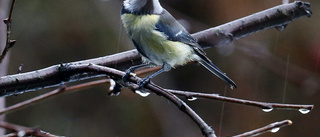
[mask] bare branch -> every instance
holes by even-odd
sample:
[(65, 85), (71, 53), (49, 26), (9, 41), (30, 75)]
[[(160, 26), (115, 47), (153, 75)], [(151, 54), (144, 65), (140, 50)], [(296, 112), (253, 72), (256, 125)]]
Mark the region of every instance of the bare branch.
[(2, 121), (0, 121), (0, 127), (7, 129), (12, 130), (17, 133), (7, 135), (6, 137), (13, 136), (29, 136), (46, 137), (57, 137), (59, 136), (53, 135), (51, 134), (38, 129), (33, 129), (26, 127), (25, 127), (18, 125), (13, 124)]
[(65, 92), (65, 87), (62, 87), (57, 89), (42, 95), (36, 97), (22, 102), (11, 106), (6, 108), (2, 110), (0, 110), (0, 115), (3, 114), (11, 112), (15, 110), (23, 108), (28, 105), (30, 105), (39, 101), (55, 95), (62, 93), (64, 90)]
[(283, 121), (273, 123), (261, 128), (251, 131), (238, 135), (232, 137), (241, 137), (256, 136), (260, 135), (267, 132), (271, 132), (273, 133), (277, 132), (280, 128), (285, 126), (293, 124), (291, 120), (285, 120)]
[(85, 83), (72, 86), (67, 87), (65, 86), (62, 87), (54, 90), (50, 92), (44, 94), (33, 98), (19, 103), (8, 107), (2, 110), (0, 110), (0, 115), (9, 113), (25, 107), (32, 104), (36, 103), (40, 101), (57, 95), (68, 92), (81, 89), (88, 88), (100, 84), (104, 83), (109, 82), (109, 79), (102, 79), (104, 80), (99, 80)]
[(231, 43), (232, 41), (260, 31), (272, 28), (277, 28), (278, 30), (282, 30), (291, 22), (301, 17), (305, 16), (310, 17), (311, 15), (310, 4), (306, 2), (297, 1), (289, 4), (283, 4), (248, 16), (219, 26), (196, 33), (192, 35), (195, 39), (197, 39), (199, 44), (203, 47), (211, 47), (219, 45), (223, 45)]
[[(0, 79), (0, 96), (6, 96), (23, 93), (23, 92), (36, 90), (45, 87), (51, 87), (60, 85), (63, 82), (70, 82), (101, 76), (93, 73), (83, 73), (75, 71), (69, 71), (63, 68), (64, 66), (72, 64), (85, 64), (89, 63), (121, 69), (129, 68), (127, 67), (141, 63), (141, 59), (136, 50), (128, 51), (108, 56), (65, 64), (57, 65), (35, 71), (2, 77)], [(311, 15), (309, 3), (303, 2), (295, 2), (288, 4), (284, 4), (237, 20), (223, 25), (199, 32), (193, 35), (203, 47), (211, 47), (230, 43), (234, 40), (265, 29), (276, 27), (283, 26), (298, 18)]]
[[(301, 113), (312, 110), (313, 109), (313, 105), (303, 105), (291, 104), (273, 103), (261, 102), (248, 100), (233, 98), (229, 97), (221, 96), (217, 94), (210, 94), (194, 92), (181, 91), (177, 90), (167, 90), (170, 92), (177, 95), (184, 96), (188, 98), (200, 98), (217, 100), (221, 101), (225, 101), (227, 102), (240, 104), (252, 106), (261, 108), (262, 109), (272, 109), (276, 108), (281, 109), (290, 109), (302, 111)], [(306, 110), (304, 111), (302, 110)]]
[(69, 65), (84, 64), (88, 64), (90, 63), (105, 66), (123, 68), (129, 67), (131, 63), (138, 64), (137, 62), (141, 63), (141, 59), (136, 50), (131, 50), (125, 52), (98, 58), (75, 62), (65, 64), (55, 65), (50, 67), (35, 71), (0, 77), (0, 96), (6, 96), (16, 94), (20, 94), (24, 92), (36, 90), (43, 87), (46, 88), (60, 85), (64, 82), (69, 82), (81, 80), (100, 76), (104, 76), (100, 74), (99, 75), (91, 73), (83, 73), (75, 71), (70, 71), (65, 68)]
[(3, 20), (4, 22), (7, 26), (7, 36), (6, 45), (2, 52), (1, 56), (0, 57), (0, 63), (2, 63), (2, 62), (10, 48), (12, 48), (16, 41), (15, 40), (11, 40), (11, 26), (12, 20), (13, 10), (15, 3), (16, 0), (13, 0), (11, 6), (9, 14), (9, 17), (8, 18)]

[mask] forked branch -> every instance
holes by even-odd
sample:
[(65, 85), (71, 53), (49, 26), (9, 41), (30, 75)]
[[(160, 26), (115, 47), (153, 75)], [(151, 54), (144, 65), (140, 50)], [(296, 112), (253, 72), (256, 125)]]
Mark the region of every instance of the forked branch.
[(11, 40), (11, 27), (12, 19), (13, 11), (15, 3), (16, 0), (13, 0), (11, 6), (9, 14), (9, 17), (3, 20), (3, 21), (6, 25), (7, 26), (7, 30), (6, 45), (2, 52), (1, 56), (0, 57), (0, 63), (1, 63), (7, 54), (10, 48), (12, 48), (16, 41), (15, 40)]

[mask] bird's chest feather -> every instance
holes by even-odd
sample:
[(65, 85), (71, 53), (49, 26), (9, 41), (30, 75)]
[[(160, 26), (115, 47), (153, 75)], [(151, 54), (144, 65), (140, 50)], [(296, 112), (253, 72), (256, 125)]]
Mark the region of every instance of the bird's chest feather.
[(184, 64), (188, 61), (192, 60), (191, 57), (193, 50), (189, 45), (180, 42), (167, 40), (167, 36), (161, 32), (156, 30), (156, 24), (160, 20), (160, 15), (142, 15), (122, 14), (121, 18), (130, 38), (136, 43), (137, 48), (140, 48), (141, 52), (145, 55), (147, 60), (154, 63), (158, 65), (162, 65), (164, 63), (170, 64), (172, 66), (180, 65)]

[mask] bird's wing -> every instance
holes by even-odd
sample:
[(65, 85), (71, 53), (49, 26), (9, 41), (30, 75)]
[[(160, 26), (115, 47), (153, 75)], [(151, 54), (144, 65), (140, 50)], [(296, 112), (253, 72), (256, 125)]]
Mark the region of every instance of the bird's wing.
[(217, 76), (227, 83), (232, 87), (236, 87), (236, 84), (224, 73), (216, 66), (214, 65), (210, 59), (205, 56), (205, 53), (198, 43), (196, 41), (184, 27), (171, 15), (168, 11), (164, 10), (158, 22), (155, 26), (158, 31), (162, 32), (166, 35), (168, 40), (174, 41), (178, 41), (184, 43), (193, 47), (195, 54), (197, 54), (201, 59), (199, 62)]
[[(196, 41), (184, 27), (171, 15), (168, 11), (164, 9), (163, 13), (158, 22), (156, 25), (156, 30), (157, 30), (164, 33), (167, 37), (168, 40), (174, 41), (178, 41), (186, 44), (192, 46), (195, 52), (198, 56), (204, 60), (213, 64), (205, 55), (205, 53), (198, 43)], [(216, 69), (220, 70), (220, 69), (216, 67)]]
[(165, 8), (159, 20), (159, 22), (155, 25), (157, 30), (164, 33), (167, 37), (168, 40), (174, 41), (178, 41), (184, 43), (193, 47), (197, 50), (203, 54), (205, 54), (205, 53), (196, 41), (184, 27), (168, 12)]
[[(184, 27), (168, 12), (165, 8), (158, 22), (155, 26), (158, 31), (162, 32), (166, 35), (168, 40), (174, 41), (178, 41), (186, 44), (192, 46), (195, 52), (198, 56), (204, 60), (213, 64), (210, 59), (205, 56), (205, 53), (198, 43), (196, 41)], [(217, 67), (216, 68), (217, 70), (221, 70)]]

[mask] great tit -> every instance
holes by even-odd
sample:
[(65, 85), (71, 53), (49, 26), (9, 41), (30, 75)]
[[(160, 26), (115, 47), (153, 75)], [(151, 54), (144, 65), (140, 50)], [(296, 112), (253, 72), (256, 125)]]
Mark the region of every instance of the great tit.
[(166, 10), (160, 5), (159, 0), (125, 0), (122, 5), (121, 18), (123, 25), (137, 50), (142, 56), (143, 64), (131, 67), (127, 70), (123, 80), (126, 80), (130, 74), (139, 68), (149, 66), (163, 66), (160, 70), (144, 78), (138, 84), (141, 89), (150, 79), (163, 72), (165, 72), (177, 66), (184, 65), (188, 62), (193, 61), (197, 61), (211, 72), (224, 81), (232, 88), (236, 87), (236, 84), (224, 73), (207, 58), (203, 50), (196, 41), (182, 25)]

